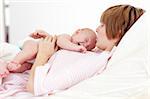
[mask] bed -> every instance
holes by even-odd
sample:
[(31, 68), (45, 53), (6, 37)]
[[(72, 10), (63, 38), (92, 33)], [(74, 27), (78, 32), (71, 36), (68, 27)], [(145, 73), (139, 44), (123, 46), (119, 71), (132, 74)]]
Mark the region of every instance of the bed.
[[(149, 92), (150, 84), (149, 78), (150, 72), (149, 61), (148, 44), (148, 40), (150, 36), (148, 33), (150, 32), (148, 27), (149, 23), (147, 22), (148, 18), (148, 13), (145, 13), (131, 28), (127, 33), (122, 39), (117, 48), (115, 52), (110, 60), (107, 65), (107, 69), (101, 74), (97, 76), (95, 76), (80, 83), (72, 87), (65, 91), (59, 92), (53, 95), (49, 96), (42, 97), (42, 99), (47, 99), (45, 98), (52, 99), (84, 99), (82, 98), (91, 99), (100, 99), (98, 98), (108, 99), (108, 97), (111, 97), (117, 99), (125, 99), (134, 97), (148, 96)], [(22, 93), (17, 95), (15, 95), (21, 97), (21, 99), (26, 98), (32, 96), (32, 95), (26, 93)], [(13, 50), (17, 52), (19, 50), (14, 47)], [(0, 97), (1, 97), (5, 96), (0, 93)], [(2, 54), (0, 58), (5, 58), (5, 56), (2, 57)], [(3, 46), (1, 43), (0, 47), (2, 47)], [(8, 97), (8, 98), (13, 99), (12, 97)], [(6, 96), (10, 96), (8, 95), (6, 94)], [(9, 95), (12, 96), (14, 95)]]

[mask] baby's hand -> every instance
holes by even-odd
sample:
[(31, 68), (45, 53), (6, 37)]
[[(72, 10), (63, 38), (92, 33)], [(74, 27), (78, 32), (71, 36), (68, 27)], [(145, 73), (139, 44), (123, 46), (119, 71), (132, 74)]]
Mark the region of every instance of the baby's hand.
[(78, 47), (77, 51), (85, 53), (87, 50), (84, 46), (78, 46)]
[(29, 36), (35, 39), (44, 38), (50, 35), (46, 32), (42, 30), (36, 30), (36, 31), (30, 34)]

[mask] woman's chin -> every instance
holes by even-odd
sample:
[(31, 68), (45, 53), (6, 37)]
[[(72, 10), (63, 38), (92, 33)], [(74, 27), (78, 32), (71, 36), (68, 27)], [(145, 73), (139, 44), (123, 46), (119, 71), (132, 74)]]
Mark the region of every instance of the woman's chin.
[(106, 49), (104, 48), (99, 46), (95, 46), (101, 51), (104, 51)]

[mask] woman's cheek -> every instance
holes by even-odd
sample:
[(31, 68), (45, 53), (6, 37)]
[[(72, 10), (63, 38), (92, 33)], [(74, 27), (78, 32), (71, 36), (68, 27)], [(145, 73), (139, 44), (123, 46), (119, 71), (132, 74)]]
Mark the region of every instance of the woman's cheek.
[(101, 39), (97, 38), (96, 46), (98, 47), (100, 44), (100, 40)]

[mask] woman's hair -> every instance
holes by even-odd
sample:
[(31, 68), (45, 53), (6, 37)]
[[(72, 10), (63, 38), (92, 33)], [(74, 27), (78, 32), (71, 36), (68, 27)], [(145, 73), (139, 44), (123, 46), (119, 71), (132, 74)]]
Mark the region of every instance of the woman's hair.
[(119, 36), (120, 38), (121, 39), (124, 35), (136, 21), (145, 11), (142, 9), (134, 7), (130, 5), (115, 5), (117, 6), (113, 6), (104, 11), (101, 17), (101, 20), (100, 21), (105, 24), (106, 28), (106, 34), (108, 38), (109, 39), (113, 39)]

